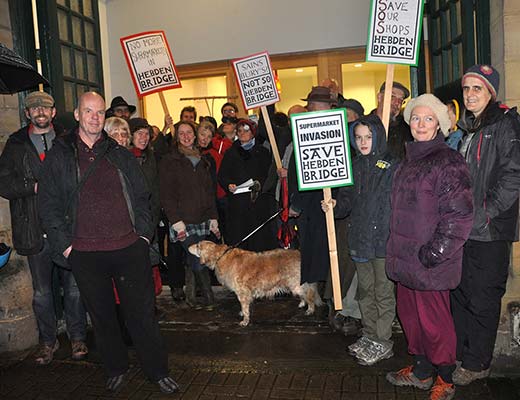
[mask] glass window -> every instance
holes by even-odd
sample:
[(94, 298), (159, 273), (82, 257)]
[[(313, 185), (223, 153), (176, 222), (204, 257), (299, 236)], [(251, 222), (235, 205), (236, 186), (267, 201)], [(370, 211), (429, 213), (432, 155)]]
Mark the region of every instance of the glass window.
[(95, 37), (95, 28), (94, 24), (86, 21), (84, 23), (85, 30), (85, 34), (86, 48), (90, 50), (95, 50), (95, 42), (96, 44)]
[(73, 16), (71, 19), (72, 25), (72, 30), (73, 36), (72, 34), (73, 39), (73, 43), (77, 45), (83, 46), (82, 33), (82, 20), (78, 17)]
[(296, 104), (305, 105), (306, 101), (300, 100), (307, 97), (307, 94), (311, 91), (312, 87), (318, 85), (318, 71), (316, 66), (304, 66), (277, 70), (276, 71), (281, 87), (280, 98), (280, 102), (276, 104), (276, 110), (282, 112), (286, 113), (290, 107)]
[(76, 78), (83, 80), (87, 80), (84, 64), (83, 52), (81, 51), (76, 50), (75, 53), (75, 62), (76, 74)]
[(62, 40), (66, 41), (70, 41), (69, 29), (68, 24), (68, 16), (66, 12), (61, 10), (58, 10), (57, 14), (58, 20), (58, 24), (59, 38)]
[(64, 77), (65, 76), (72, 76), (72, 65), (73, 65), (70, 54), (71, 48), (62, 44), (61, 48), (62, 68)]
[(92, 0), (83, 0), (83, 15), (92, 18), (94, 17), (92, 6)]

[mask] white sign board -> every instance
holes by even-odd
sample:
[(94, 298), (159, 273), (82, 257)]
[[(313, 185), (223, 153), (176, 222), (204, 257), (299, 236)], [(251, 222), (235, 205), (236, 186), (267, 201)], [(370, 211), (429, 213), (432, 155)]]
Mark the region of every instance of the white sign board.
[(243, 103), (246, 110), (268, 105), (273, 104), (279, 101), (279, 97), (268, 53), (264, 52), (232, 61), (235, 73), (240, 90)]
[(181, 87), (175, 65), (165, 35), (163, 31), (154, 31), (137, 34), (122, 38), (120, 40), (132, 78), (137, 93), (139, 97), (169, 89)]
[(350, 151), (346, 113), (346, 109), (334, 109), (324, 111), (295, 114), (291, 115), (291, 122), (299, 190), (310, 190), (331, 187), (353, 185)]
[(403, 64), (416, 66), (418, 62), (418, 53), (422, 28), (423, 4), (423, 0), (372, 0), (368, 34), (366, 61), (380, 62), (391, 64)]

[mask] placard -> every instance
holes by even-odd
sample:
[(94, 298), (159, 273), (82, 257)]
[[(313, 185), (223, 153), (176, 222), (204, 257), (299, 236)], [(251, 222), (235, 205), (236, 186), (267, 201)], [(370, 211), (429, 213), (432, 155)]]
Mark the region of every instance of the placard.
[(181, 85), (170, 49), (165, 36), (164, 31), (151, 31), (137, 34), (121, 38), (120, 40), (130, 73), (138, 96), (140, 97), (169, 89), (181, 87)]
[(232, 61), (235, 73), (240, 90), (243, 103), (246, 110), (268, 105), (273, 104), (279, 101), (279, 96), (276, 85), (268, 53), (264, 52)]
[(371, 3), (367, 46), (366, 61), (412, 65), (416, 66), (418, 62), (418, 53), (422, 28), (423, 6), (423, 0), (372, 0)]
[(291, 115), (291, 122), (299, 190), (309, 190), (353, 185), (350, 151), (346, 113), (346, 109), (334, 109), (322, 111)]

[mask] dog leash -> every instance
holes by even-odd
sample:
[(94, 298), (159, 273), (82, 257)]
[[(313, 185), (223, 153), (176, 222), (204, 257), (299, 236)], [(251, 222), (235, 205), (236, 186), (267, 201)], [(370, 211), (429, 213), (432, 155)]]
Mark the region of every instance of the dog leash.
[(239, 246), (258, 231), (262, 228), (268, 223), (279, 215), (283, 210), (284, 209), (279, 209), (276, 213), (271, 216), (260, 225), (252, 231), (237, 243), (236, 244), (232, 246), (228, 246), (228, 247), (218, 258), (215, 262), (215, 266), (221, 258), (230, 251), (238, 247)]

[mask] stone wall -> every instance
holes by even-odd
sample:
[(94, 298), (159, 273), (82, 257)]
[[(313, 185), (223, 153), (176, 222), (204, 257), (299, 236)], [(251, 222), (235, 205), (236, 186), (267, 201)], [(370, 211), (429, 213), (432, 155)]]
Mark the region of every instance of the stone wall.
[[(490, 0), (490, 20), (491, 52), (492, 64), (498, 69), (501, 78), (499, 96), (499, 100), (511, 107), (515, 106), (520, 107), (520, 80), (517, 73), (520, 69), (520, 2), (516, 0)], [(515, 329), (518, 333), (520, 318), (511, 318), (510, 308), (518, 310), (518, 305), (520, 301), (520, 244), (516, 242), (513, 246), (511, 267), (507, 286), (507, 290), (502, 302), (502, 315), (496, 342), (494, 368), (495, 373), (502, 374), (518, 373), (517, 368), (520, 357), (519, 335), (513, 335)]]

